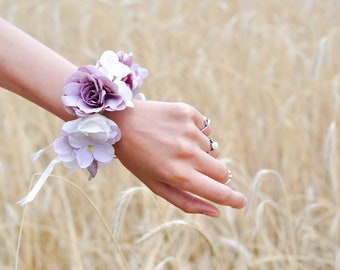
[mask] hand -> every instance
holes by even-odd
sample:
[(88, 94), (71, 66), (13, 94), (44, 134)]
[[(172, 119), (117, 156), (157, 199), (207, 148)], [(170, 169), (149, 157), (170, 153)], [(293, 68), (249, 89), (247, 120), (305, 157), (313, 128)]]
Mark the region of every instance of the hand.
[(106, 114), (117, 123), (122, 132), (122, 139), (115, 146), (116, 154), (122, 164), (154, 192), (182, 210), (189, 213), (199, 213), (215, 217), (219, 215), (219, 211), (211, 202), (236, 208), (241, 208), (245, 206), (247, 201), (244, 195), (233, 190), (225, 184), (228, 177), (228, 171), (225, 165), (216, 159), (219, 153), (218, 148), (208, 154), (210, 147), (209, 137), (210, 127), (203, 131), (199, 130), (204, 127), (204, 116), (191, 106), (183, 103), (170, 103), (150, 101), (136, 101), (134, 108), (128, 108), (123, 111)]

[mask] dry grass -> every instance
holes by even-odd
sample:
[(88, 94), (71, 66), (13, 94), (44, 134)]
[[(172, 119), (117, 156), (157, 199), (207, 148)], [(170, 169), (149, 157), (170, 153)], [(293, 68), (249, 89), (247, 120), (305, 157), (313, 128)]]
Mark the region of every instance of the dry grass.
[(208, 1), (106, 0), (44, 1), (0, 0), (0, 14), (74, 62), (80, 65), (94, 62), (104, 49), (132, 51), (137, 61), (149, 69), (150, 75), (142, 89), (151, 100), (184, 101), (192, 104), (212, 119), (213, 137), (221, 144), (223, 160), (233, 169), (234, 179), (231, 186), (247, 193), (250, 199), (246, 210), (239, 211), (222, 207), (222, 216), (217, 219), (185, 214), (155, 196), (145, 188), (117, 162), (102, 171), (94, 181), (87, 182), (85, 173), (71, 173), (59, 166), (34, 202), (24, 210), (14, 203), (27, 192), (33, 173), (41, 172), (54, 154), (48, 151), (38, 162), (31, 161), (31, 154), (53, 141), (61, 124), (60, 120), (24, 100), (1, 90), (0, 162), (0, 269), (14, 269), (16, 265), (17, 244), (22, 227), (20, 246), (18, 253), (18, 269), (220, 269), (335, 269), (340, 270), (339, 144), (340, 66), (340, 1), (334, 0)]

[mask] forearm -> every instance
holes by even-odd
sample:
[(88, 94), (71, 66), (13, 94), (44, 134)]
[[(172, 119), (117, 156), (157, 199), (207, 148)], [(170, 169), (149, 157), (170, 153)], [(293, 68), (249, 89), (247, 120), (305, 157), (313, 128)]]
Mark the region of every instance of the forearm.
[[(122, 139), (114, 145), (116, 155), (128, 170), (141, 180), (153, 191), (173, 204), (187, 212), (194, 213), (201, 213), (211, 216), (219, 216), (219, 210), (208, 201), (237, 208), (245, 207), (246, 199), (244, 195), (233, 190), (224, 184), (229, 177), (227, 169), (224, 164), (216, 159), (218, 155), (218, 149), (212, 149), (210, 134), (210, 129), (201, 129), (205, 122), (205, 117), (194, 108), (186, 104), (166, 103), (147, 101), (135, 101), (135, 106), (109, 113), (106, 115), (117, 123), (121, 131)], [(28, 35), (0, 18), (0, 86), (20, 95), (64, 120), (69, 120), (74, 117), (65, 110), (61, 98), (64, 86), (64, 79), (76, 71), (77, 67)], [(50, 165), (54, 166), (60, 160), (56, 159)], [(92, 147), (87, 150), (92, 153), (94, 145), (87, 145)], [(42, 178), (37, 181), (42, 183), (48, 178)], [(97, 154), (102, 160), (103, 154)], [(71, 151), (73, 160), (75, 153)], [(107, 160), (104, 152), (104, 159)]]
[(0, 18), (0, 32), (1, 36), (0, 49), (0, 86), (9, 90), (29, 100), (42, 107), (64, 120), (72, 119), (72, 116), (66, 112), (62, 103), (61, 98), (63, 91), (63, 86), (64, 78), (74, 72), (77, 67), (44, 45), (17, 28)]

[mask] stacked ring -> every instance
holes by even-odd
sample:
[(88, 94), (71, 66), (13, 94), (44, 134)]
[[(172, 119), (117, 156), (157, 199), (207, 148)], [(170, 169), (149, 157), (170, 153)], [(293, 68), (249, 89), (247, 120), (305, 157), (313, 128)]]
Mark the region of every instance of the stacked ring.
[(206, 152), (209, 153), (217, 149), (218, 149), (218, 143), (211, 138), (209, 137), (210, 146), (210, 150)]
[(204, 127), (200, 129), (202, 132), (206, 130), (209, 126), (211, 121), (210, 120), (209, 118), (205, 117), (204, 118)]
[(232, 179), (232, 174), (231, 170), (228, 169), (228, 175), (227, 180), (225, 184), (228, 184)]

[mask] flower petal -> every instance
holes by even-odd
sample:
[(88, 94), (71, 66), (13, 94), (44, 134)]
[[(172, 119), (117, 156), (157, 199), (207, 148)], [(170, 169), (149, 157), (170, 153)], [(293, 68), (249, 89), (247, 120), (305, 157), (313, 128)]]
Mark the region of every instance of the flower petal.
[(76, 106), (79, 101), (79, 96), (75, 95), (69, 95), (65, 96), (62, 96), (61, 98), (62, 102), (64, 105), (65, 106)]
[(71, 169), (71, 170), (75, 171), (79, 169), (80, 169), (80, 168), (76, 159), (75, 158), (72, 160), (67, 162), (63, 161), (64, 166)]
[(125, 82), (121, 81), (115, 81), (115, 85), (116, 83), (118, 87), (118, 93), (122, 96), (124, 100), (130, 100), (132, 97), (132, 93), (131, 89), (127, 86)]
[(77, 128), (78, 125), (81, 120), (81, 118), (77, 118), (77, 119), (70, 121), (65, 122), (62, 127), (62, 131), (63, 131), (67, 134), (71, 134), (75, 132), (76, 132)]
[(101, 72), (105, 73), (110, 80), (117, 79), (119, 80), (128, 75), (130, 71), (130, 68), (126, 65), (120, 62), (119, 61), (118, 56), (113, 51), (109, 50), (102, 53), (99, 63), (102, 66), (98, 68)]
[(60, 160), (65, 163), (66, 162), (70, 162), (76, 159), (75, 155), (72, 153), (68, 153), (70, 154), (58, 154), (58, 156), (59, 160)]
[(54, 151), (59, 155), (63, 155), (68, 154), (72, 152), (72, 148), (68, 143), (66, 138), (64, 137), (59, 137), (61, 138), (56, 139), (53, 144)]
[(76, 149), (79, 149), (92, 143), (91, 142), (90, 138), (85, 134), (79, 133), (74, 133), (70, 135), (69, 135), (68, 139), (71, 146)]
[(80, 84), (77, 82), (70, 82), (64, 86), (63, 91), (65, 95), (78, 95), (79, 93), (79, 89), (81, 88), (81, 84)]
[(100, 162), (104, 163), (108, 163), (112, 161), (114, 157), (115, 152), (113, 146), (109, 144), (105, 143), (107, 144), (98, 145), (96, 145), (94, 146), (93, 155), (94, 159)]
[(81, 169), (82, 168), (88, 168), (86, 167), (90, 166), (94, 159), (92, 153), (88, 151), (87, 147), (83, 147), (77, 151), (76, 155), (78, 163)]

